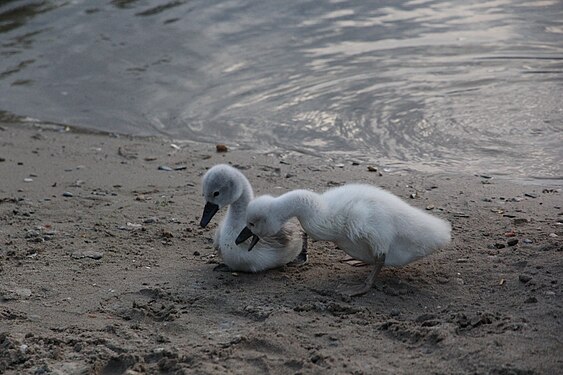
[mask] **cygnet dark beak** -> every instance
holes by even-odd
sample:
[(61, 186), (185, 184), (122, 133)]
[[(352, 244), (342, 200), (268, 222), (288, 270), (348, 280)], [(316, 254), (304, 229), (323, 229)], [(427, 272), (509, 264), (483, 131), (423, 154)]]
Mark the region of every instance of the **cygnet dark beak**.
[(240, 233), (234, 242), (238, 245), (245, 241), (249, 238), (252, 237), (252, 239), (248, 249), (248, 251), (251, 251), (255, 245), (259, 242), (260, 239), (257, 235), (253, 234), (251, 230), (247, 227), (245, 227)]
[(219, 206), (215, 204), (208, 202), (207, 202), (204, 208), (204, 209), (200, 223), (201, 228), (202, 227), (206, 227), (210, 221), (217, 212), (219, 210)]

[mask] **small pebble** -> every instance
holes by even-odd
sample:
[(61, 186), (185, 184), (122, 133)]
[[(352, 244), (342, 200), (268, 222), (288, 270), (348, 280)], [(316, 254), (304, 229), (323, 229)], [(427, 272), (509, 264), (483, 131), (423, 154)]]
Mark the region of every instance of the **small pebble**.
[(73, 197), (73, 194), (70, 192), (64, 192), (62, 195), (65, 197)]
[(162, 165), (163, 166), (159, 166), (158, 169), (159, 170), (166, 171), (170, 171), (174, 170), (172, 168), (168, 166)]
[(226, 152), (228, 151), (228, 147), (224, 144), (217, 144), (216, 147), (216, 152), (221, 153)]
[(26, 298), (31, 296), (32, 294), (31, 289), (27, 288), (15, 288), (14, 291), (14, 293), (21, 297)]
[(80, 251), (74, 252), (71, 256), (76, 259), (79, 259), (87, 257), (92, 259), (97, 260), (101, 259), (103, 257), (103, 253), (102, 252), (92, 251), (86, 250), (88, 251)]
[(160, 231), (160, 236), (163, 238), (173, 238), (174, 236), (172, 232), (162, 229), (161, 233)]
[(520, 276), (519, 274), (519, 279), (522, 283), (526, 283), (530, 281), (533, 278), (529, 275), (525, 274), (521, 274)]
[(437, 277), (437, 279), (436, 279), (439, 284), (445, 284), (449, 283), (449, 279), (445, 277)]
[(518, 244), (519, 240), (517, 239), (511, 239), (507, 241), (508, 246), (516, 246), (514, 245)]
[(396, 316), (400, 315), (400, 311), (396, 308), (392, 308), (394, 309), (391, 309), (390, 314), (392, 316)]
[(432, 210), (436, 207), (433, 205), (428, 205), (426, 208), (426, 210)]
[(507, 246), (504, 244), (500, 243), (496, 243), (492, 246), (494, 246), (494, 248), (499, 249), (505, 248)]
[(526, 238), (525, 240), (524, 238), (522, 242), (526, 244), (532, 244), (533, 242), (533, 240)]
[(372, 166), (368, 166), (367, 169), (370, 172), (377, 172), (378, 170), (377, 168)]
[(156, 217), (150, 217), (145, 219), (144, 218), (143, 223), (149, 224), (158, 222), (158, 218)]
[(519, 225), (523, 224), (528, 223), (528, 219), (524, 218), (516, 218), (512, 220), (515, 225)]
[(24, 180), (23, 181), (27, 183), (32, 182), (33, 182), (33, 179), (31, 178), (24, 178)]

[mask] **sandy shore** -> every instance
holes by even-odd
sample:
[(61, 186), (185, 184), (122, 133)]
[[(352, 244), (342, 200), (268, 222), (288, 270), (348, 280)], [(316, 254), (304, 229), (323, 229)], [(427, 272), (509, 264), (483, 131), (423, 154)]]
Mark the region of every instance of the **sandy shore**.
[[(406, 172), (391, 174), (368, 171), (368, 165), (338, 164), (313, 156), (256, 154), (248, 151), (215, 152), (215, 145), (191, 144), (174, 147), (166, 140), (117, 137), (2, 125), (0, 137), (0, 373), (15, 374), (271, 373), (276, 374), (553, 374), (563, 372), (562, 206), (561, 187), (518, 184), (479, 176), (430, 175)], [(416, 263), (400, 269), (385, 268), (374, 290), (363, 296), (345, 301), (333, 292), (339, 284), (363, 281), (370, 269), (345, 263), (345, 254), (329, 243), (310, 242), (310, 264), (300, 268), (287, 267), (258, 274), (213, 272), (219, 260), (210, 245), (219, 217), (204, 231), (197, 226), (203, 206), (199, 180), (207, 168), (218, 163), (231, 163), (245, 172), (257, 192), (278, 194), (302, 186), (319, 191), (353, 180), (376, 184), (453, 223), (453, 245)]]

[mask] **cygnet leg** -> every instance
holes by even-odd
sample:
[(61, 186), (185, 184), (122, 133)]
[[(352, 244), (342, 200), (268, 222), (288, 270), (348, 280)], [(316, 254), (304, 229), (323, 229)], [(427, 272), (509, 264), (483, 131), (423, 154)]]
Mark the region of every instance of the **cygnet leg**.
[(302, 249), (301, 251), (294, 260), (289, 263), (288, 262), (288, 266), (297, 267), (302, 266), (308, 263), (308, 250), (307, 252), (308, 247), (307, 243), (308, 241), (308, 237), (306, 233), (303, 233), (302, 238)]
[(385, 254), (380, 254), (374, 258), (374, 265), (372, 270), (364, 283), (358, 285), (352, 286), (341, 291), (341, 293), (345, 294), (351, 297), (364, 294), (372, 288), (375, 283), (376, 278), (383, 266), (385, 262)]
[(215, 268), (214, 266), (213, 271), (218, 272), (232, 272), (234, 271), (230, 268), (224, 263), (219, 263)]

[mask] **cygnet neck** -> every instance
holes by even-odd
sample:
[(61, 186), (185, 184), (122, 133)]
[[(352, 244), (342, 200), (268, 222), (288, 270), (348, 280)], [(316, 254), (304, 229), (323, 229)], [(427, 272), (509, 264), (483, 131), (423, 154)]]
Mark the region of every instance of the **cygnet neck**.
[(328, 225), (329, 218), (328, 211), (320, 195), (311, 191), (305, 190), (295, 190), (282, 195), (277, 198), (275, 204), (276, 211), (280, 213), (282, 222), (286, 221), (293, 217), (297, 217), (306, 232), (314, 235), (320, 230)]
[(236, 183), (241, 184), (242, 189), (241, 195), (230, 205), (228, 209), (227, 216), (236, 222), (238, 221), (242, 222), (246, 222), (246, 213), (247, 207), (249, 203), (253, 198), (253, 191), (251, 186), (249, 182), (243, 174), (237, 173)]

